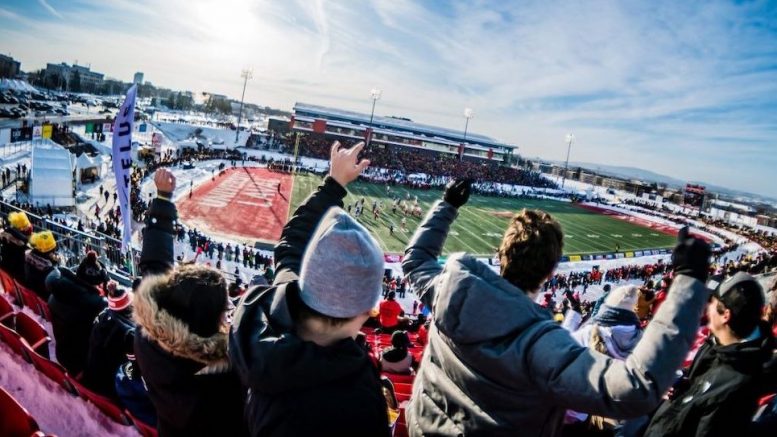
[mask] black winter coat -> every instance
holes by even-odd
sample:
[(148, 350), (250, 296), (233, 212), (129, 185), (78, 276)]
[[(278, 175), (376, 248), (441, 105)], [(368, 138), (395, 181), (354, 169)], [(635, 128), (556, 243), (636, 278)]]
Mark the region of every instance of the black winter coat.
[(61, 267), (52, 270), (46, 278), (46, 286), (51, 292), (48, 303), (52, 318), (52, 325), (56, 346), (56, 360), (65, 367), (71, 375), (77, 375), (83, 371), (86, 365), (89, 347), (89, 342), (92, 326), (97, 316), (107, 305), (106, 300), (100, 296), (98, 290), (77, 278), (75, 274), (67, 268)]
[(672, 398), (662, 403), (654, 415), (644, 436), (729, 436), (736, 435), (748, 429), (757, 407), (757, 402), (762, 393), (762, 380), (764, 365), (771, 358), (775, 345), (775, 341), (769, 329), (761, 327), (762, 337), (755, 340), (723, 346), (717, 344), (711, 335), (698, 352), (689, 370), (687, 379), (675, 387)]
[(45, 283), (47, 277), (57, 266), (51, 259), (52, 254), (45, 254), (33, 249), (28, 249), (25, 254), (24, 268), (25, 272), (23, 282), (25, 286), (33, 291), (46, 301), (49, 297), (51, 293)]
[(285, 227), (275, 253), (277, 265), (276, 281), (272, 287), (257, 287), (246, 293), (237, 309), (230, 336), (230, 358), (242, 382), (249, 390), (246, 412), (251, 436), (301, 436), (306, 435), (329, 436), (389, 436), (386, 402), (381, 392), (379, 376), (364, 350), (350, 337), (325, 348), (296, 336), (292, 313), (299, 302), (298, 273), (305, 247), (323, 214), (332, 206), (341, 206), (346, 191), (330, 177), (324, 184), (303, 203)]
[(154, 199), (148, 209), (140, 265), (144, 278), (135, 295), (134, 304), (134, 318), (137, 324), (134, 351), (151, 399), (157, 413), (157, 429), (161, 437), (178, 436), (238, 436), (247, 435), (243, 411), (246, 392), (230, 367), (227, 354), (228, 337), (223, 331), (205, 339), (189, 331), (188, 326), (157, 306), (154, 293), (165, 276), (160, 275), (173, 267), (174, 223), (177, 217), (175, 205), (166, 200)]
[(24, 282), (25, 278), (25, 254), (27, 247), (28, 236), (13, 228), (9, 228), (0, 232), (0, 266), (14, 278), (20, 282)]
[(99, 393), (116, 399), (115, 378), (119, 366), (127, 361), (127, 344), (132, 345), (135, 332), (135, 324), (132, 318), (131, 308), (123, 311), (114, 311), (107, 307), (98, 316), (93, 325), (89, 342), (88, 358), (83, 377), (83, 383), (88, 387)]

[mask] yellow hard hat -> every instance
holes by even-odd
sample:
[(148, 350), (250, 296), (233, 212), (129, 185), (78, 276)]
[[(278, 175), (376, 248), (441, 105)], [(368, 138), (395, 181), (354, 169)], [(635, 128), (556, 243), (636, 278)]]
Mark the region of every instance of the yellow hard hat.
[(46, 253), (50, 252), (56, 248), (56, 242), (53, 233), (50, 231), (41, 231), (43, 232), (34, 233), (30, 238), (30, 244), (34, 249), (40, 251), (38, 252)]
[(30, 230), (32, 226), (27, 216), (24, 212), (12, 212), (8, 214), (8, 221), (13, 228), (21, 231), (25, 231)]

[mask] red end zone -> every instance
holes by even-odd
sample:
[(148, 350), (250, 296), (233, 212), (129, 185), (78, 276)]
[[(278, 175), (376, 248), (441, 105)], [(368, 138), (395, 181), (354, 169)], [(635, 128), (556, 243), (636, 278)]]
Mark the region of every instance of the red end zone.
[[(272, 172), (262, 168), (247, 167), (228, 169), (222, 176), (196, 187), (192, 194), (191, 198), (187, 197), (177, 203), (180, 219), (188, 225), (206, 233), (237, 239), (249, 239), (271, 241), (279, 240), (283, 226), (287, 220), (292, 187), (292, 177), (288, 174)], [(280, 183), (280, 193), (277, 187)]]
[[(590, 205), (578, 204), (573, 204), (577, 207), (614, 218), (632, 223), (636, 225), (651, 229), (672, 236), (677, 236), (680, 229), (667, 225), (658, 223), (645, 219), (624, 214), (614, 211)], [(705, 235), (701, 235), (691, 232), (694, 237), (700, 238), (711, 243), (711, 239)]]

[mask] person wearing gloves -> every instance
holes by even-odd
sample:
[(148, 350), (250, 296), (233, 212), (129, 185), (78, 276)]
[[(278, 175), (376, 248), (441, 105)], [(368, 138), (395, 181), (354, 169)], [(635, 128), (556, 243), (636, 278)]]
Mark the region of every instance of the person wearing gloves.
[(432, 435), (557, 435), (567, 409), (619, 419), (642, 415), (656, 407), (671, 384), (693, 340), (708, 293), (705, 284), (711, 251), (706, 243), (681, 232), (673, 256), (676, 276), (671, 293), (627, 360), (622, 361), (582, 346), (545, 311), (534, 302), (541, 285), (553, 272), (562, 254), (563, 234), (560, 225), (546, 212), (525, 209), (512, 218), (499, 249), (500, 275), (468, 254), (451, 254), (442, 267), (437, 263), (447, 235), (459, 209), (468, 201), (471, 182), (456, 179), (447, 185), (442, 201), (437, 202), (418, 228), (405, 252), (403, 271), (432, 313), (428, 343), (413, 388), (413, 395), (406, 411), (408, 430), (411, 436)]
[(249, 429), (252, 436), (340, 435), (389, 436), (390, 431), (386, 404), (377, 370), (373, 365), (366, 350), (355, 341), (361, 327), (377, 304), (382, 291), (384, 268), (383, 252), (368, 231), (342, 209), (347, 186), (368, 166), (369, 161), (357, 159), (363, 143), (346, 150), (336, 141), (331, 148), (330, 172), (321, 186), (300, 205), (284, 228), (279, 242), (275, 249), (276, 275), (272, 286), (258, 286), (246, 293), (237, 308), (230, 336), (230, 358), (249, 393), (246, 411)]

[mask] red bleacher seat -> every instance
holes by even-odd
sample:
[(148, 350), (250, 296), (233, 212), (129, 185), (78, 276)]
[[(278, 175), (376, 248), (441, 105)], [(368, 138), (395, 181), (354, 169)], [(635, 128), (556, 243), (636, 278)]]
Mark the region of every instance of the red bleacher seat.
[(0, 323), (8, 327), (13, 328), (15, 319), (15, 310), (11, 303), (3, 296), (0, 296)]
[(26, 313), (20, 312), (16, 316), (15, 330), (24, 338), (33, 350), (45, 358), (49, 358), (49, 352), (48, 345), (51, 339), (43, 326)]
[(383, 372), (382, 374), (391, 380), (393, 384), (401, 383), (408, 384), (412, 384), (416, 375), (408, 374), (398, 374), (387, 372)]
[(42, 356), (36, 352), (25, 342), (24, 346), (27, 355), (37, 370), (42, 373), (47, 377), (61, 386), (71, 394), (75, 395), (78, 393), (70, 382), (67, 372), (61, 365)]
[(127, 409), (125, 412), (132, 422), (133, 425), (137, 428), (140, 433), (142, 437), (157, 437), (158, 433), (155, 427), (147, 424), (134, 416)]
[(132, 422), (123, 409), (120, 407), (110, 399), (94, 392), (84, 386), (73, 378), (68, 376), (69, 383), (75, 388), (77, 393), (85, 400), (92, 403), (94, 405), (102, 412), (116, 422), (125, 425), (132, 425)]
[(19, 334), (14, 330), (4, 325), (0, 324), (0, 339), (8, 345), (14, 352), (20, 356), (26, 361), (30, 361), (27, 355), (25, 347), (25, 342)]
[(29, 308), (35, 313), (47, 320), (51, 320), (48, 304), (33, 291), (16, 282), (16, 289), (23, 305)]
[(394, 384), (395, 391), (399, 393), (411, 394), (412, 392), (412, 382), (410, 383), (396, 382), (392, 381)]
[(395, 394), (398, 402), (409, 401), (411, 397), (411, 394), (409, 393), (396, 392)]
[(11, 275), (4, 270), (0, 268), (0, 286), (2, 286), (4, 293), (10, 296), (15, 300), (16, 298), (16, 291), (15, 282)]
[(0, 436), (9, 437), (29, 437), (39, 430), (37, 423), (24, 407), (17, 402), (15, 398), (0, 386)]

